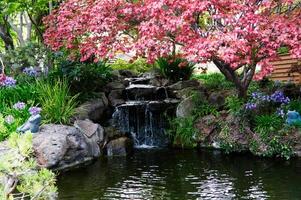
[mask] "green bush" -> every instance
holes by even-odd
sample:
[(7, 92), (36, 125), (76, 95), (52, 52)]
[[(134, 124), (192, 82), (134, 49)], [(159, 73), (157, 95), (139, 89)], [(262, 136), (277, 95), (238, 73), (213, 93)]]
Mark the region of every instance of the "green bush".
[(185, 117), (175, 118), (171, 120), (170, 121), (170, 128), (168, 131), (169, 136), (170, 136), (174, 139), (174, 143), (179, 144), (179, 143), (184, 147), (194, 147), (197, 145), (196, 140), (196, 138), (198, 131), (194, 126), (195, 125), (195, 121), (201, 117), (212, 114), (216, 116), (220, 115), (216, 108), (205, 101), (199, 101), (200, 97), (196, 93), (192, 95), (193, 99), (193, 100), (196, 104), (196, 109), (193, 111), (191, 116)]
[(5, 140), (10, 134), (9, 130), (8, 129), (6, 125), (5, 127), (5, 121), (3, 115), (0, 115), (0, 142)]
[(47, 78), (49, 80), (55, 81), (58, 78), (62, 79), (63, 78), (67, 80), (70, 87), (70, 91), (74, 94), (80, 93), (83, 95), (94, 92), (101, 91), (104, 85), (110, 80), (112, 75), (111, 72), (111, 68), (104, 62), (90, 63), (86, 63), (66, 60), (64, 59), (58, 63), (56, 68), (52, 70)]
[(38, 100), (36, 87), (36, 83), (25, 83), (23, 84), (18, 84), (14, 87), (10, 88), (1, 88), (0, 91), (0, 112), (2, 111), (4, 106), (11, 105), (17, 102), (21, 101), (26, 103), (27, 102), (32, 102), (37, 103)]
[(143, 73), (147, 71), (150, 71), (153, 67), (152, 65), (148, 64), (146, 59), (140, 58), (139, 58), (132, 62), (129, 62), (125, 60), (121, 59), (117, 59), (115, 62), (110, 65), (113, 70), (129, 70), (139, 74), (139, 73)]
[[(32, 133), (27, 133), (20, 135), (16, 133), (11, 133), (7, 143), (9, 148), (9, 150), (1, 154), (0, 170), (0, 179), (3, 180), (8, 177), (13, 178), (17, 183), (16, 187), (12, 187), (12, 184), (3, 182), (0, 183), (0, 199), (22, 199), (16, 197), (24, 195), (24, 199), (34, 199), (38, 200), (51, 199), (55, 198), (57, 195), (56, 181), (55, 174), (48, 170), (43, 168), (39, 169), (38, 165), (35, 160), (33, 153), (32, 144)], [(11, 189), (11, 192), (6, 190)]]
[(167, 56), (169, 57), (164, 57), (157, 59), (156, 64), (160, 71), (163, 76), (171, 80), (176, 81), (182, 80), (186, 80), (190, 79), (194, 69), (194, 64), (178, 56)]
[(255, 116), (255, 132), (261, 135), (263, 139), (267, 138), (270, 134), (274, 133), (274, 134), (281, 129), (284, 123), (283, 119), (279, 116), (274, 114), (270, 115), (263, 115)]
[(207, 115), (214, 114), (212, 115), (218, 116), (219, 114), (218, 110), (217, 109), (217, 108), (212, 105), (211, 105), (207, 102), (200, 102), (196, 109), (193, 112), (194, 117), (195, 119), (206, 116)]
[(290, 102), (287, 107), (288, 107), (287, 109), (292, 111), (296, 111), (300, 113), (301, 115), (301, 100), (299, 99), (295, 100), (290, 101)]
[(204, 74), (194, 75), (193, 78), (196, 79), (201, 80), (205, 87), (209, 90), (222, 90), (233, 89), (235, 88), (232, 82), (228, 81), (223, 74), (219, 73), (211, 73), (209, 74)]
[(168, 131), (169, 136), (173, 138), (174, 142), (174, 143), (178, 144), (179, 143), (184, 147), (195, 147), (196, 145), (194, 138), (197, 131), (194, 127), (194, 118), (192, 115), (191, 117), (181, 118), (176, 118), (170, 121), (170, 126), (173, 128), (169, 130)]
[(228, 96), (225, 101), (226, 105), (226, 107), (230, 112), (230, 113), (234, 114), (238, 114), (241, 110), (244, 103), (243, 99), (242, 99), (237, 96)]
[(23, 70), (24, 68), (29, 67), (37, 67), (42, 66), (47, 69), (50, 65), (52, 58), (52, 54), (49, 49), (48, 49), (43, 45), (36, 43), (32, 42), (28, 42), (25, 46), (21, 46), (14, 49), (9, 50), (3, 55), (4, 59), (4, 63), (5, 63), (7, 68), (6, 68), (8, 72), (13, 73), (17, 73)]
[(62, 79), (63, 80), (58, 80), (53, 83), (46, 81), (37, 81), (37, 91), (39, 99), (40, 104), (42, 108), (42, 113), (44, 123), (58, 123), (67, 124), (70, 122), (70, 118), (75, 114), (75, 109), (77, 105), (77, 100), (78, 95), (72, 96), (69, 93), (69, 88), (66, 80)]
[(279, 156), (288, 160), (290, 158), (293, 156), (293, 151), (290, 145), (285, 142), (281, 136), (277, 135), (275, 136), (273, 136), (268, 143), (268, 148), (267, 152), (265, 152), (264, 156), (271, 157), (275, 156)]

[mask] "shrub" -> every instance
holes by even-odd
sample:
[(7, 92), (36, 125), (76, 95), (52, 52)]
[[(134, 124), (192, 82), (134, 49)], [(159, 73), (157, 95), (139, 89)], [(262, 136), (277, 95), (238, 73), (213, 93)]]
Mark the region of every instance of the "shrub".
[(143, 73), (147, 71), (150, 71), (153, 67), (152, 65), (148, 64), (146, 59), (140, 58), (139, 58), (131, 62), (122, 59), (118, 59), (113, 63), (110, 65), (112, 69), (117, 70), (129, 70), (134, 72), (135, 73)]
[(224, 75), (220, 73), (212, 73), (210, 74), (201, 74), (193, 76), (193, 78), (200, 80), (201, 80), (205, 87), (209, 90), (220, 90), (233, 89), (234, 87), (233, 83), (232, 83), (229, 81), (227, 81)]
[(36, 87), (36, 83), (26, 83), (22, 84), (18, 84), (14, 87), (10, 88), (1, 88), (0, 91), (0, 111), (2, 111), (4, 106), (13, 104), (19, 101), (26, 102), (32, 102), (37, 103), (38, 100), (37, 95)]
[(196, 144), (194, 139), (197, 131), (194, 127), (194, 118), (192, 115), (191, 117), (181, 118), (176, 118), (170, 121), (170, 126), (171, 124), (172, 129), (168, 131), (169, 136), (173, 137), (174, 141), (177, 145), (179, 143), (184, 147), (192, 147), (196, 146)]
[(64, 124), (69, 123), (71, 117), (75, 114), (75, 110), (77, 103), (76, 98), (77, 100), (78, 95), (70, 96), (69, 92), (69, 88), (66, 80), (62, 79), (63, 80), (58, 80), (53, 83), (46, 81), (37, 81), (37, 91), (39, 99), (40, 104), (42, 108), (42, 114), (44, 123), (60, 123)]
[(11, 73), (15, 73), (22, 72), (24, 68), (29, 67), (41, 67), (48, 68), (50, 65), (52, 57), (52, 53), (44, 46), (40, 44), (32, 42), (28, 42), (25, 46), (21, 46), (14, 49), (9, 50), (3, 55), (4, 59), (4, 61), (7, 67), (6, 69)]
[(0, 142), (4, 140), (8, 137), (10, 133), (8, 129), (5, 125), (5, 120), (3, 116), (4, 115), (0, 115)]
[(176, 81), (182, 80), (186, 80), (190, 79), (194, 69), (194, 64), (190, 62), (189, 62), (185, 59), (181, 58), (180, 55), (176, 55), (178, 56), (174, 56), (162, 57), (158, 59), (157, 58), (156, 64), (160, 71), (163, 76), (171, 80)]
[(65, 78), (70, 86), (70, 89), (73, 94), (81, 93), (84, 94), (91, 93), (96, 91), (100, 91), (107, 82), (111, 77), (111, 68), (104, 62), (91, 63), (87, 63), (65, 60), (59, 62), (57, 68), (51, 71), (47, 79), (54, 81), (58, 78)]
[(263, 138), (267, 138), (271, 133), (275, 133), (280, 130), (283, 125), (284, 121), (282, 118), (274, 114), (270, 115), (260, 115), (255, 117), (255, 131), (260, 134)]
[(238, 114), (239, 112), (242, 108), (243, 103), (244, 103), (243, 99), (242, 99), (237, 96), (228, 96), (225, 101), (227, 109), (231, 112), (230, 113), (234, 114)]
[(290, 102), (287, 107), (288, 110), (295, 111), (299, 112), (301, 115), (301, 101), (299, 98), (298, 100), (294, 100), (290, 101)]
[[(39, 169), (38, 165), (35, 160), (33, 156), (32, 141), (32, 133), (27, 133), (20, 135), (16, 133), (11, 133), (9, 138), (8, 143), (9, 150), (5, 152), (1, 155), (0, 170), (0, 178), (9, 177), (18, 183), (15, 187), (10, 183), (6, 183), (4, 182), (0, 183), (0, 199), (35, 199), (39, 200), (48, 199), (52, 199), (56, 197), (57, 189), (55, 185), (56, 181), (55, 174), (47, 169)], [(13, 193), (17, 191), (19, 194)], [(11, 189), (11, 192), (6, 190)]]
[(196, 137), (198, 132), (196, 128), (194, 127), (195, 123), (195, 122), (199, 117), (203, 117), (210, 114), (217, 116), (219, 113), (216, 108), (205, 101), (199, 101), (199, 97), (196, 92), (195, 94), (191, 95), (196, 104), (196, 109), (193, 111), (191, 116), (185, 117), (175, 118), (171, 120), (170, 121), (170, 130), (168, 130), (168, 134), (173, 137), (174, 141), (178, 144), (178, 143), (182, 144), (183, 147), (194, 147), (197, 145), (196, 141)]

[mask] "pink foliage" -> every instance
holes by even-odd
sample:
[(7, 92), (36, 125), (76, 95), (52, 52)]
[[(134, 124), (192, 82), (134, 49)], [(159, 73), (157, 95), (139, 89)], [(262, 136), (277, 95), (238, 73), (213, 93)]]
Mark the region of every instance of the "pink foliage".
[(261, 70), (253, 77), (259, 79), (272, 72), (273, 67), (269, 62), (278, 58), (277, 50), (282, 46), (287, 46), (294, 57), (301, 58), (301, 15), (300, 8), (294, 9), (294, 5), (292, 0), (181, 0), (142, 0), (134, 3), (126, 0), (68, 0), (44, 20), (47, 27), (45, 34), (45, 43), (55, 50), (63, 48), (79, 52), (82, 61), (92, 58), (96, 60), (111, 57), (118, 51), (133, 52), (138, 56), (146, 56), (150, 62), (161, 56), (169, 55), (176, 43), (180, 48), (181, 53), (189, 60), (199, 62), (218, 60), (228, 65), (234, 70), (248, 66), (260, 66)]

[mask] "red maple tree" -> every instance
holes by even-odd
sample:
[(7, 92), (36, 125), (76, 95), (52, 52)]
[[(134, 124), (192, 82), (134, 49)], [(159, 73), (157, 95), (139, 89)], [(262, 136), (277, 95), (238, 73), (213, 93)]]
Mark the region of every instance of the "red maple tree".
[(273, 67), (270, 61), (280, 58), (277, 51), (281, 47), (286, 47), (292, 56), (301, 58), (301, 21), (300, 2), (291, 0), (131, 0), (68, 0), (44, 20), (47, 27), (44, 37), (47, 44), (55, 50), (63, 48), (70, 50), (71, 54), (79, 53), (82, 61), (92, 58), (96, 60), (111, 57), (118, 51), (131, 52), (139, 56), (145, 56), (151, 62), (160, 57), (179, 51), (190, 61), (199, 62), (213, 61), (226, 78), (234, 83), (241, 97), (246, 97), (246, 91), (252, 79), (260, 79), (273, 71)]

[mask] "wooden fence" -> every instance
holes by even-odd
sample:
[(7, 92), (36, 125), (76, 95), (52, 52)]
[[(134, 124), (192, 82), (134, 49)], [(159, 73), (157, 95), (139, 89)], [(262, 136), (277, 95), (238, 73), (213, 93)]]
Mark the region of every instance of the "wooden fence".
[(268, 77), (271, 79), (275, 81), (276, 80), (286, 82), (291, 81), (297, 84), (301, 84), (301, 62), (296, 59), (292, 58), (290, 55), (286, 54), (287, 55), (282, 55), (279, 60), (272, 62), (272, 63), (274, 66), (275, 67), (273, 73)]

